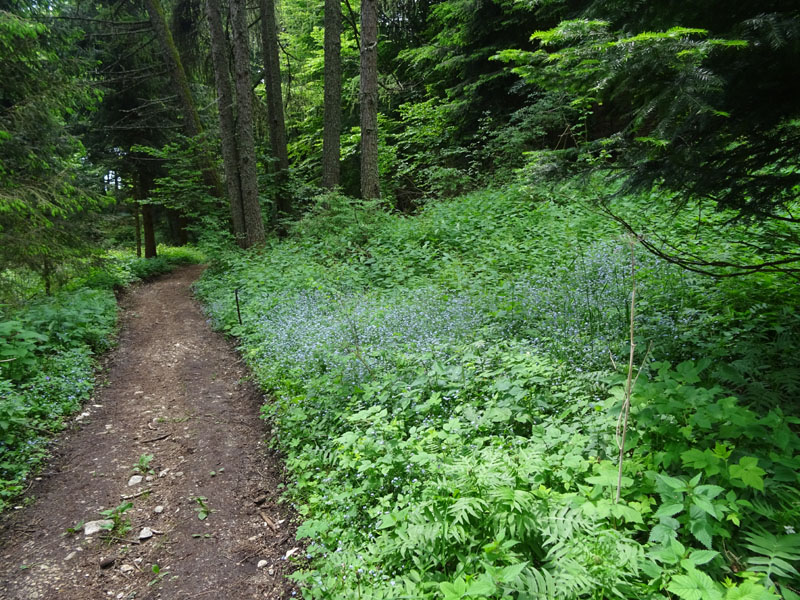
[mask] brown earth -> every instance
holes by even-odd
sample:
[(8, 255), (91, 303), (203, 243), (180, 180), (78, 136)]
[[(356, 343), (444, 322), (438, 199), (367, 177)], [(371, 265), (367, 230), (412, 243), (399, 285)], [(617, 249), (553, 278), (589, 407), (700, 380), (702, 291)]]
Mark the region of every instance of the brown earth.
[[(0, 598), (56, 600), (112, 599), (210, 599), (291, 598), (298, 591), (284, 577), (292, 568), (288, 555), (298, 555), (290, 509), (278, 501), (283, 473), (280, 459), (267, 447), (265, 426), (258, 413), (263, 400), (232, 348), (210, 328), (188, 288), (203, 268), (195, 265), (131, 290), (123, 298), (119, 347), (109, 356), (105, 385), (99, 386), (91, 403), (55, 447), (55, 457), (28, 492), (35, 501), (6, 515), (0, 523)], [(83, 531), (67, 532), (79, 523), (102, 519), (100, 511), (114, 508), (127, 500), (134, 504), (121, 518), (130, 522), (130, 530), (86, 536)], [(145, 472), (133, 472), (142, 455), (154, 455)], [(130, 477), (137, 474), (146, 477), (140, 484), (128, 486)], [(155, 535), (140, 541), (140, 531), (149, 526)], [(202, 502), (211, 512), (201, 521)]]

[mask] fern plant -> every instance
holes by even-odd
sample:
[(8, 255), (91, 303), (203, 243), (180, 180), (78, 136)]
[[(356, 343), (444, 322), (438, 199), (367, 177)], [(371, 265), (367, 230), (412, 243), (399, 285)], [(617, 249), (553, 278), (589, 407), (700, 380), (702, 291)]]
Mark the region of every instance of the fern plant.
[(800, 534), (794, 533), (777, 536), (763, 529), (749, 531), (744, 537), (749, 542), (744, 546), (756, 554), (747, 559), (748, 566), (753, 572), (763, 573), (768, 582), (775, 585), (775, 577), (796, 581), (800, 580), (800, 574), (792, 564), (800, 560)]

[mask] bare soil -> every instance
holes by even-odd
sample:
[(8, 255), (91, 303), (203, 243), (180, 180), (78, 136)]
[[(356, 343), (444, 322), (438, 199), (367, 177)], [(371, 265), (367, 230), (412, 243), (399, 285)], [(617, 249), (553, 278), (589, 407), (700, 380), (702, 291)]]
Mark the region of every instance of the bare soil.
[[(292, 570), (288, 556), (298, 556), (290, 508), (278, 502), (283, 474), (280, 458), (266, 446), (266, 425), (258, 416), (263, 400), (234, 351), (224, 339), (212, 331), (188, 287), (202, 273), (202, 267), (191, 266), (129, 291), (122, 300), (121, 328), (118, 348), (108, 357), (104, 384), (98, 387), (92, 402), (54, 448), (54, 459), (28, 491), (33, 501), (0, 519), (0, 598), (77, 600), (106, 598), (167, 599), (211, 599), (290, 598), (298, 592), (284, 576)], [(134, 506), (121, 516), (131, 527), (112, 538), (104, 531), (87, 537), (84, 531), (67, 532), (79, 523), (101, 519), (100, 510), (112, 509), (129, 500)], [(143, 454), (154, 455), (145, 472), (133, 471)], [(138, 539), (145, 526), (156, 532), (148, 539)], [(130, 477), (139, 474), (146, 479), (129, 487)], [(202, 504), (211, 510), (201, 521)]]

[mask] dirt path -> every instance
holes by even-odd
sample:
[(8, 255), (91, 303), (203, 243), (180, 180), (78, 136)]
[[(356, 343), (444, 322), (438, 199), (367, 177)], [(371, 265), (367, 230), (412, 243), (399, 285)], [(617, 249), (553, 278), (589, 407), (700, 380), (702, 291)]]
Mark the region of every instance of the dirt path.
[[(188, 287), (203, 269), (191, 266), (131, 291), (124, 299), (119, 348), (110, 356), (107, 386), (99, 387), (82, 420), (60, 441), (56, 457), (28, 493), (37, 499), (31, 506), (11, 512), (0, 521), (0, 598), (77, 600), (106, 598), (167, 599), (199, 599), (290, 598), (294, 589), (283, 577), (291, 568), (284, 556), (296, 546), (287, 508), (278, 504), (281, 464), (266, 446), (264, 423), (257, 418), (261, 400), (234, 352), (222, 338), (210, 330)], [(101, 519), (100, 511), (120, 506), (128, 495), (134, 506), (122, 515), (132, 526), (112, 541), (101, 541), (102, 533), (86, 536), (84, 531), (65, 533), (79, 522)], [(141, 455), (153, 454), (141, 483), (128, 485)], [(138, 540), (145, 526), (156, 532), (148, 539)], [(211, 511), (204, 520), (199, 519), (204, 505)]]

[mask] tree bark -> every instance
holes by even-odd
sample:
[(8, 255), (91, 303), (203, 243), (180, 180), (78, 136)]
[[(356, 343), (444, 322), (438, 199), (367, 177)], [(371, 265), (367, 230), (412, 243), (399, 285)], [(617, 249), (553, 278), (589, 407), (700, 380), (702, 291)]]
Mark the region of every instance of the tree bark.
[(361, 147), (361, 197), (367, 199), (380, 197), (378, 162), (378, 128), (377, 121), (378, 99), (377, 47), (378, 41), (378, 0), (362, 0), (361, 11), (360, 103)]
[(142, 204), (142, 220), (144, 236), (144, 255), (146, 259), (153, 258), (157, 256), (153, 214), (153, 208), (151, 204)]
[(135, 222), (135, 234), (136, 252), (137, 258), (142, 258), (142, 236), (140, 216), (140, 207), (138, 201), (134, 200), (133, 208), (134, 212)]
[(324, 17), (324, 97), (322, 185), (330, 190), (340, 184), (340, 142), (341, 120), (341, 36), (342, 20), (340, 0), (325, 0)]
[(144, 237), (144, 254), (145, 258), (155, 258), (157, 255), (152, 205), (146, 202), (152, 186), (152, 177), (148, 171), (144, 168), (140, 167), (137, 173), (135, 187), (135, 199), (137, 203), (141, 207), (142, 221), (142, 226)]
[[(278, 181), (282, 183), (288, 169), (288, 161), (287, 138), (281, 88), (281, 78), (279, 62), (279, 52), (274, 0), (259, 0), (261, 16), (261, 31), (264, 68), (264, 76), (266, 91), (267, 113), (270, 141), (273, 157), (277, 163)], [(281, 190), (278, 194), (277, 203), (277, 211), (279, 215), (287, 214), (290, 209), (288, 199)]]
[(238, 164), (238, 152), (236, 146), (235, 123), (233, 108), (233, 99), (228, 62), (228, 46), (219, 4), (219, 0), (207, 0), (206, 7), (210, 32), (211, 50), (216, 86), (224, 173), (229, 202), (233, 235), (239, 245), (245, 247), (247, 239), (241, 193), (241, 185)]
[(170, 244), (177, 246), (184, 246), (188, 244), (187, 219), (180, 211), (168, 208), (165, 210), (170, 232)]
[(246, 233), (247, 247), (263, 243), (265, 239), (264, 226), (258, 196), (256, 160), (253, 132), (252, 86), (250, 71), (250, 55), (245, 0), (230, 0), (230, 12), (233, 34), (234, 64), (238, 114), (236, 123), (238, 144), (238, 159), (241, 194)]
[[(193, 138), (199, 135), (203, 130), (185, 71), (182, 64), (178, 50), (168, 26), (163, 7), (160, 0), (145, 0), (146, 9), (150, 18), (151, 25), (156, 35), (171, 79), (176, 89), (183, 117), (183, 125), (186, 135)], [(199, 165), (203, 173), (203, 180), (206, 185), (216, 197), (222, 198), (225, 194), (211, 158), (205, 151), (198, 159)]]

